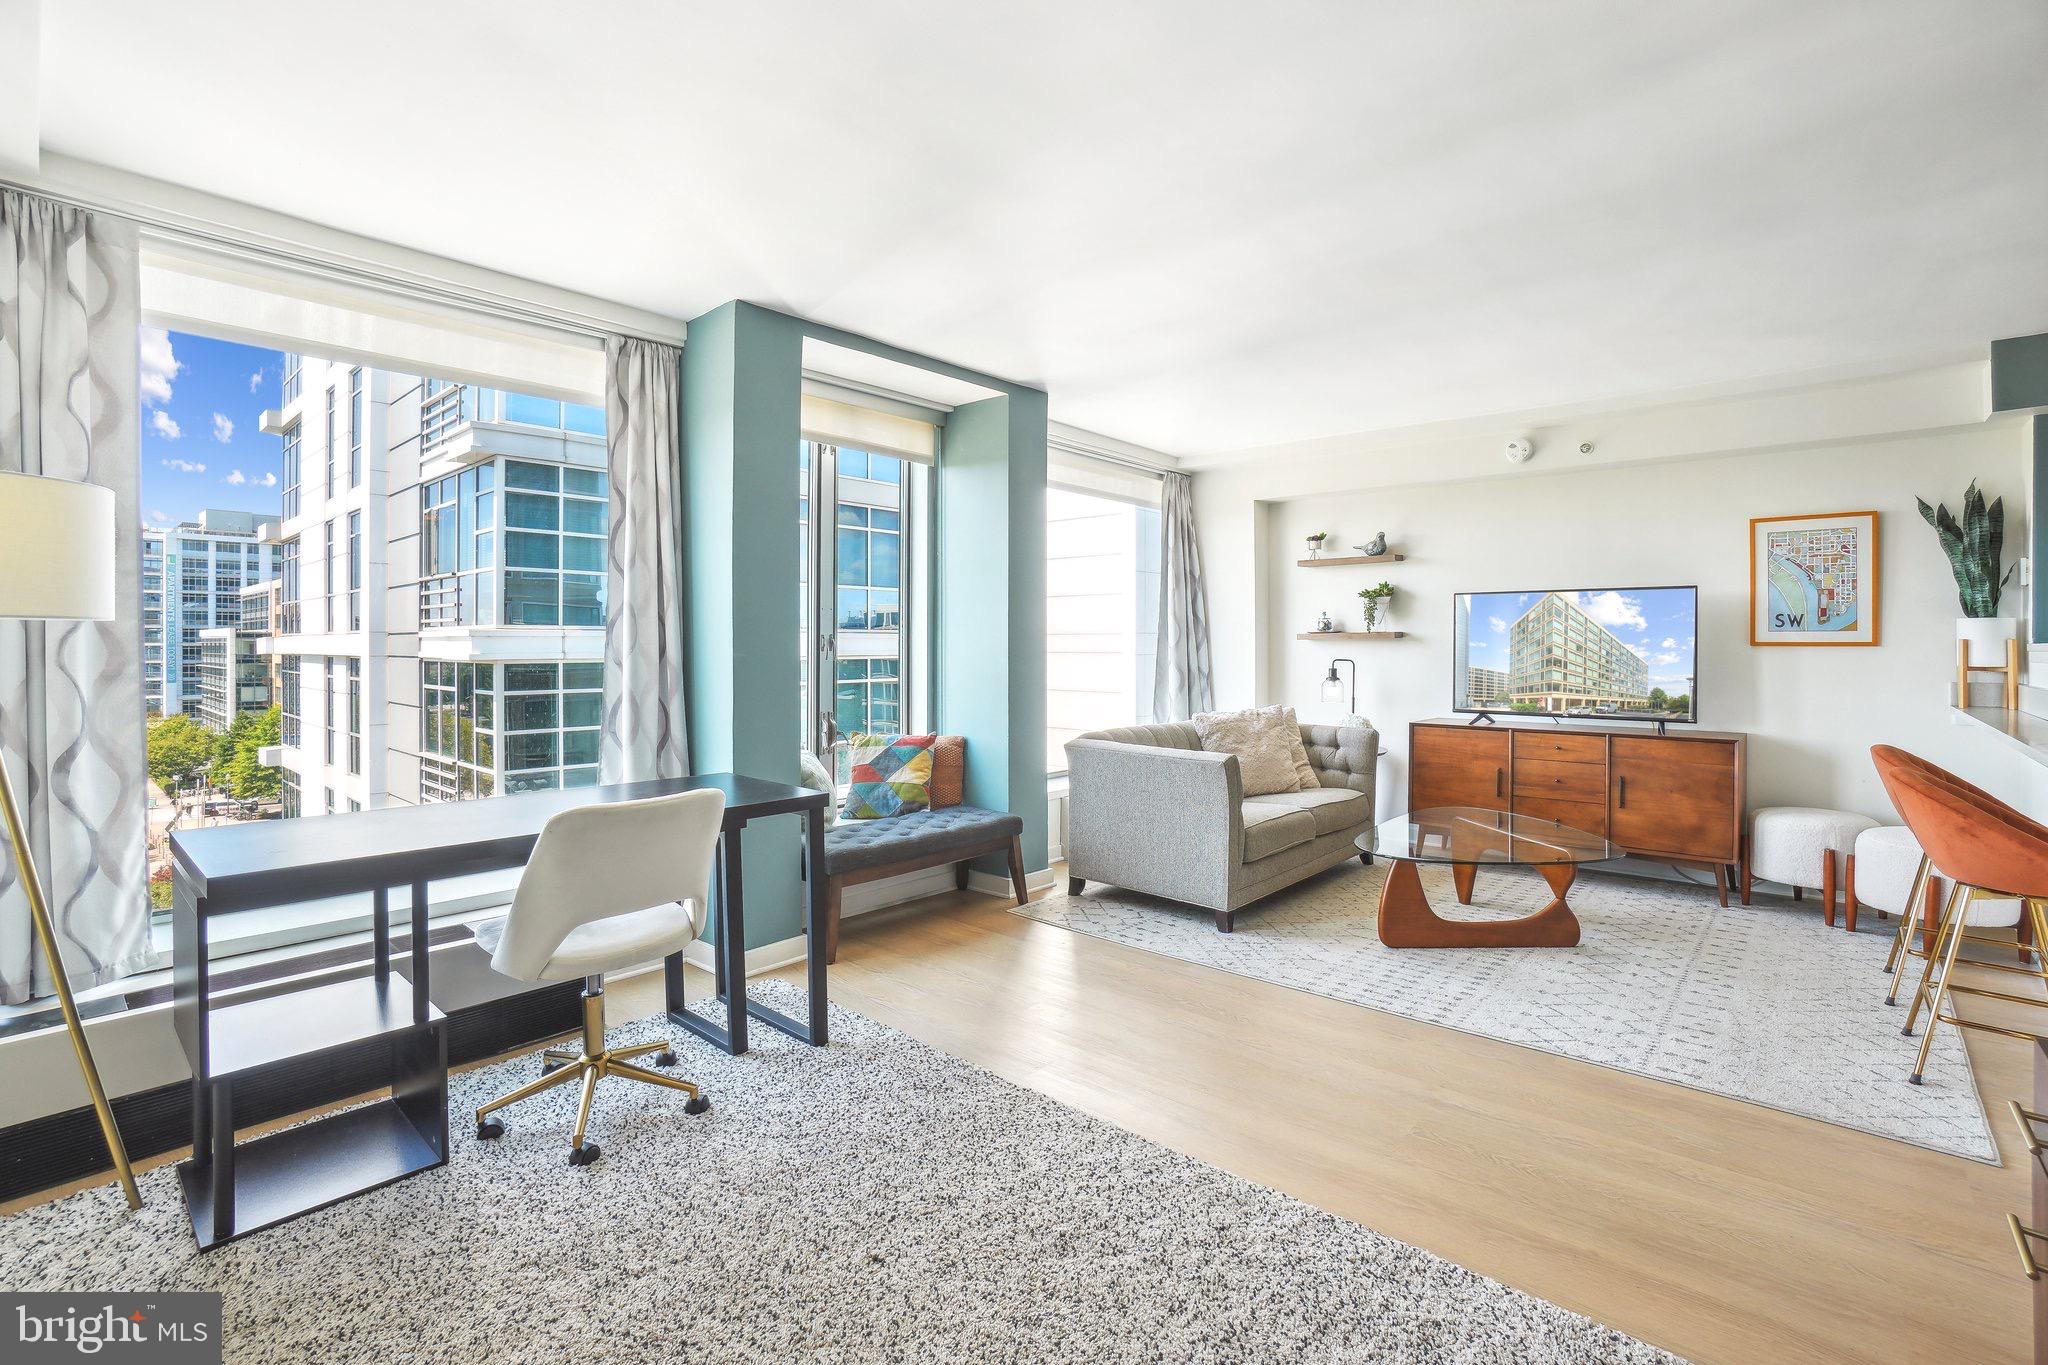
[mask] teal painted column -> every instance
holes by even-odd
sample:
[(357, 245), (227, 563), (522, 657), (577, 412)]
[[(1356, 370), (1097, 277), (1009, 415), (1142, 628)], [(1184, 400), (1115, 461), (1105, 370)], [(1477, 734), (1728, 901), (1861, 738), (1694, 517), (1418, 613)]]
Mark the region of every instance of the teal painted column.
[[(1048, 866), (1045, 752), (1045, 515), (1047, 397), (1041, 390), (1020, 388), (954, 409), (947, 422), (939, 467), (939, 534), (937, 538), (937, 719), (940, 730), (967, 737), (967, 802), (1023, 816), (1025, 863), (1034, 872)], [(1004, 871), (1003, 858), (983, 858), (976, 867), (989, 872)]]
[[(682, 382), (682, 502), (688, 735), (693, 772), (729, 771), (795, 783), (799, 743), (798, 452), (802, 337), (795, 319), (741, 302), (730, 302), (689, 323)], [(801, 932), (801, 825), (797, 817), (779, 817), (750, 825), (745, 835), (744, 890), (749, 948), (794, 937)]]

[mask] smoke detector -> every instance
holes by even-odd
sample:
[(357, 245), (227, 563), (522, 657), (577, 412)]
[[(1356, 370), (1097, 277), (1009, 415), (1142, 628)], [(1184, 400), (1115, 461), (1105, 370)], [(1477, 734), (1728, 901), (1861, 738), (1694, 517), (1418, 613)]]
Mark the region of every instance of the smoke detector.
[(1505, 448), (1505, 458), (1512, 464), (1521, 464), (1530, 459), (1534, 453), (1533, 441), (1526, 437), (1517, 437), (1509, 440)]

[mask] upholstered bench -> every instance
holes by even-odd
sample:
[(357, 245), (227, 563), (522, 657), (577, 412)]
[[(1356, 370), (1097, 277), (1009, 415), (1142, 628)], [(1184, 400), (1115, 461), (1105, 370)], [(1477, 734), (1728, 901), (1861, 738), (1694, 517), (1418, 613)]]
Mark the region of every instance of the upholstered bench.
[(842, 819), (825, 833), (825, 870), (827, 878), (828, 911), (825, 949), (827, 962), (836, 960), (842, 888), (949, 863), (956, 865), (956, 887), (966, 888), (971, 859), (1006, 851), (1013, 891), (1019, 906), (1027, 900), (1021, 841), (1023, 822), (1019, 816), (966, 805), (954, 806), (874, 819)]

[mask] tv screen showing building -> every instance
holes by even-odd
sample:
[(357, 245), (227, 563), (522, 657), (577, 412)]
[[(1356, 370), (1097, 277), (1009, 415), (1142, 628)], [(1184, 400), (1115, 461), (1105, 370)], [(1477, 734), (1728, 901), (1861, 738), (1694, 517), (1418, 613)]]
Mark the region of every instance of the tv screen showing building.
[(1695, 587), (1461, 594), (1456, 600), (1454, 684), (1456, 709), (1567, 717), (1691, 720), (1695, 718)]

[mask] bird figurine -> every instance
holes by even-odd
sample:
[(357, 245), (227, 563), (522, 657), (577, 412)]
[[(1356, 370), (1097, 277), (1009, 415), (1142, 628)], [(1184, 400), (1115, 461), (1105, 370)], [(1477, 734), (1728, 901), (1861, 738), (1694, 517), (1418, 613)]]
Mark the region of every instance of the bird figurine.
[(1374, 557), (1386, 553), (1387, 541), (1386, 531), (1380, 531), (1369, 542), (1353, 547), (1366, 557)]

